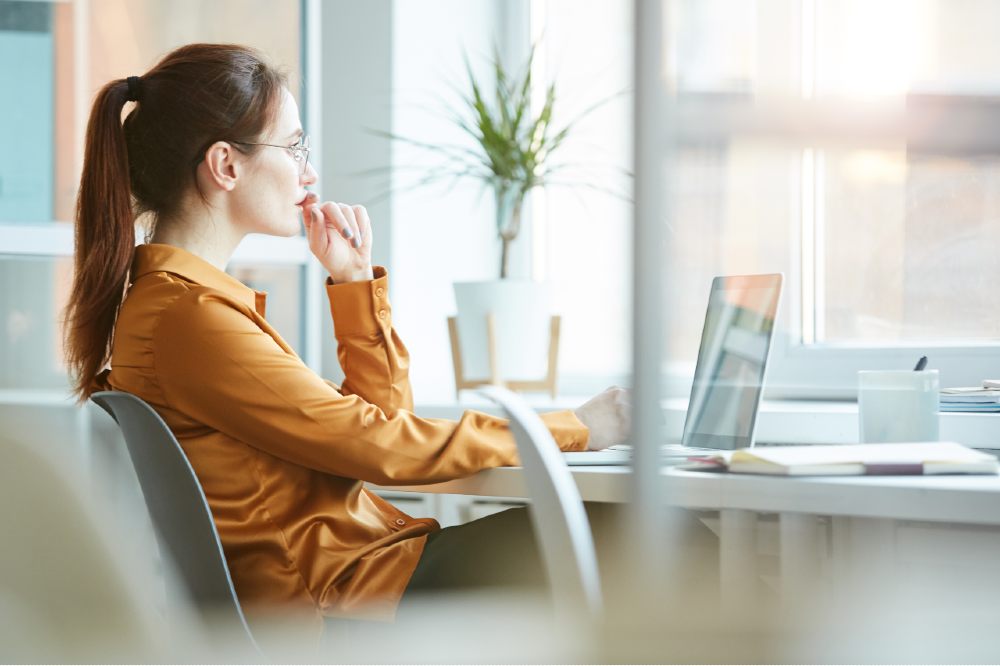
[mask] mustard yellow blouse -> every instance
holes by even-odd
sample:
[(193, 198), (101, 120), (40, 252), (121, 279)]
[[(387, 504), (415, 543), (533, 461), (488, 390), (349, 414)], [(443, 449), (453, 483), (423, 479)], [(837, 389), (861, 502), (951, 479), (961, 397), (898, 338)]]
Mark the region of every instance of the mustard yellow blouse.
[[(321, 616), (391, 619), (425, 545), (427, 534), (440, 528), (434, 519), (412, 518), (364, 488), (364, 481), (386, 485), (437, 482), (466, 476), (486, 468), (519, 464), (515, 446), (505, 420), (469, 410), (457, 421), (416, 417), (408, 377), (409, 355), (391, 325), (387, 271), (376, 267), (374, 281), (326, 285), (338, 344), (338, 357), (346, 377), (341, 387), (324, 380), (307, 367), (265, 319), (265, 296), (192, 254), (169, 245), (149, 244), (137, 247), (129, 287), (116, 324), (110, 368), (96, 380), (95, 386), (135, 393), (156, 409), (177, 437), (198, 476), (212, 510), (238, 594), (250, 617), (278, 606)], [(542, 416), (563, 450), (583, 450), (589, 433), (571, 411)]]

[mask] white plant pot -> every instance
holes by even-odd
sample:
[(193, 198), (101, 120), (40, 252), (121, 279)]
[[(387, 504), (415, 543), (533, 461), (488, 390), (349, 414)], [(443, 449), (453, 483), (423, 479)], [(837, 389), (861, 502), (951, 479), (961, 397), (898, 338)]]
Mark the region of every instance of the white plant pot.
[(487, 331), (487, 315), (493, 314), (495, 347), (498, 378), (505, 381), (539, 380), (546, 377), (550, 339), (550, 323), (553, 312), (551, 285), (527, 280), (504, 279), (492, 281), (453, 283), (457, 309), (457, 323), (465, 380), (485, 380), (490, 378), (489, 354)]

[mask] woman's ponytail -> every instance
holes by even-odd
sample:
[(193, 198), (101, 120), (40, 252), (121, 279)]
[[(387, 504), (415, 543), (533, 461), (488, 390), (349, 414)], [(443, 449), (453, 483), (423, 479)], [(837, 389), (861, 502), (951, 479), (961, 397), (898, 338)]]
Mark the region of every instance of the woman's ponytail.
[(75, 269), (73, 286), (66, 314), (66, 352), (73, 390), (82, 401), (93, 391), (92, 381), (109, 359), (112, 334), (118, 311), (124, 296), (135, 245), (135, 216), (133, 211), (127, 147), (120, 115), (129, 95), (126, 79), (108, 83), (97, 96), (87, 126), (83, 169), (77, 203), (75, 231)]

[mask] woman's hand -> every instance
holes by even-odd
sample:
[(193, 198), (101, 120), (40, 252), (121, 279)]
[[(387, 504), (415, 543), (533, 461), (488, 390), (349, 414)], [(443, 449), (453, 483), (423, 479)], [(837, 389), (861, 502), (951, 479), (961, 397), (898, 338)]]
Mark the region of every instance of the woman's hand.
[(613, 386), (592, 398), (575, 411), (576, 417), (588, 427), (590, 434), (587, 446), (589, 450), (600, 450), (616, 444), (623, 444), (627, 439), (631, 430), (631, 393), (625, 389)]
[(372, 238), (371, 224), (366, 209), (362, 206), (353, 206), (331, 202), (318, 203), (318, 197), (311, 192), (301, 205), (308, 242), (311, 251), (329, 273), (333, 283), (353, 282), (373, 279), (371, 260)]

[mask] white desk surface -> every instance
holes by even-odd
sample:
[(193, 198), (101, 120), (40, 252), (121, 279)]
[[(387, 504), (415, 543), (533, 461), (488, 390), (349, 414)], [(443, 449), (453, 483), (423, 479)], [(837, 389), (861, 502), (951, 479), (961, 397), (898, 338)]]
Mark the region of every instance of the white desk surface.
[[(756, 434), (757, 443), (810, 444), (843, 444), (858, 443), (858, 415), (856, 403), (843, 401), (799, 400), (763, 400), (760, 409)], [(940, 432), (942, 440), (955, 441), (975, 448), (988, 449), (1000, 449), (1000, 413), (941, 413), (940, 418)], [(420, 417), (458, 419), (466, 408), (500, 414), (499, 410), (486, 399), (471, 395), (464, 395), (461, 402), (420, 403), (414, 410)], [(666, 425), (665, 436), (678, 441), (683, 427), (687, 404), (687, 399), (669, 398), (661, 402)], [(541, 411), (557, 409), (573, 409), (584, 403), (589, 396), (562, 396), (554, 400), (541, 396), (528, 394), (526, 398), (533, 407)]]
[[(864, 517), (990, 525), (1000, 525), (1000, 476), (984, 475), (784, 478), (769, 476), (697, 472), (665, 467), (661, 473), (663, 495), (667, 503), (676, 506), (717, 510), (736, 509), (765, 512)], [(387, 487), (383, 490), (457, 494), (490, 497), (527, 498), (521, 467), (508, 467), (484, 471), (467, 478), (425, 486)], [(630, 500), (630, 469), (624, 466), (570, 468), (584, 501), (625, 502)]]

